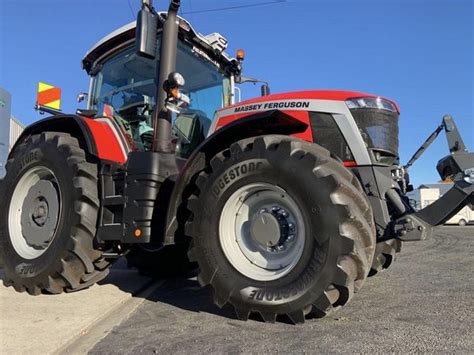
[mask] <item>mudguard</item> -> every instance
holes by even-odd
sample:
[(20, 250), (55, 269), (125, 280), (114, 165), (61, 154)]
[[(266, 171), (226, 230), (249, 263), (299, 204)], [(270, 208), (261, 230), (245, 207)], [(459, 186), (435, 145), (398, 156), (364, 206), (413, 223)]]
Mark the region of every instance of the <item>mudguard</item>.
[(95, 156), (102, 161), (109, 162), (122, 165), (127, 161), (127, 157), (130, 150), (120, 130), (117, 126), (114, 121), (106, 117), (96, 118), (91, 118), (75, 115), (55, 115), (33, 123), (27, 127), (20, 136), (12, 150), (29, 136), (46, 131), (52, 131), (68, 133), (78, 139), (91, 155)]

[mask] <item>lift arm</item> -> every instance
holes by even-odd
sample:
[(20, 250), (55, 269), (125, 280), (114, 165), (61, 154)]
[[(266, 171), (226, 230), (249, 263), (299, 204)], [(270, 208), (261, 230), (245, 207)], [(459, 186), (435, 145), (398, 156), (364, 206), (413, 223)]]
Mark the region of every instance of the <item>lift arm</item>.
[(422, 155), (444, 129), (446, 133), (450, 154), (439, 161), (437, 165), (437, 169), (443, 181), (450, 177), (454, 182), (454, 186), (437, 201), (418, 211), (406, 214), (398, 219), (394, 224), (394, 233), (400, 239), (406, 241), (424, 240), (430, 237), (433, 227), (444, 223), (466, 206), (472, 206), (474, 203), (474, 153), (468, 152), (462, 138), (452, 117), (448, 115), (445, 115), (442, 122), (417, 151), (405, 166), (405, 170), (412, 166), (415, 161)]
[(447, 137), (449, 149), (451, 153), (462, 151), (466, 151), (466, 148), (462, 138), (453, 119), (451, 115), (444, 115), (442, 122), (436, 129), (428, 138), (416, 152), (409, 161), (403, 168), (407, 169), (413, 165), (415, 161), (419, 159), (420, 157), (426, 150), (436, 139), (443, 129), (445, 130)]

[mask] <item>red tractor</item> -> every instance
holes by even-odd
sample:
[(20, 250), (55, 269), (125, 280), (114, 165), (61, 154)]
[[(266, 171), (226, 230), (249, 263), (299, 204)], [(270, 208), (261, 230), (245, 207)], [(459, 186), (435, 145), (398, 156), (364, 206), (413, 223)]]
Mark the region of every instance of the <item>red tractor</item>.
[(167, 13), (156, 13), (149, 0), (144, 0), (137, 21), (105, 37), (83, 58), (83, 66), (91, 78), (87, 109), (70, 116), (57, 113), (26, 128), (9, 156), (6, 176), (0, 187), (3, 202), (0, 207), (0, 255), (5, 273), (4, 284), (33, 295), (85, 289), (106, 276), (111, 262), (124, 255), (139, 270), (158, 276), (181, 275), (197, 264), (199, 284), (212, 286), (216, 305), (232, 304), (241, 320), (256, 312), (266, 321), (274, 321), (279, 314), (298, 324), (308, 317), (321, 317), (347, 303), (363, 284), (367, 277), (390, 266), (403, 241), (428, 239), (434, 227), (446, 221), (462, 207), (473, 202), (474, 156), (468, 153), (452, 119), (448, 116), (415, 156), (410, 165), (443, 129), (447, 131), (450, 154), (437, 165), (442, 178), (453, 178), (456, 186), (437, 202), (418, 212), (411, 208), (405, 195), (410, 188), (406, 167), (400, 165), (398, 153), (398, 130), (399, 108), (393, 101), (372, 95), (347, 91), (310, 91), (269, 95), (265, 85), (262, 97), (235, 104), (235, 84), (255, 80), (241, 76), (242, 53), (235, 59), (226, 54), (227, 39), (216, 33), (206, 36), (197, 33), (187, 21), (177, 16), (180, 1), (172, 0)]

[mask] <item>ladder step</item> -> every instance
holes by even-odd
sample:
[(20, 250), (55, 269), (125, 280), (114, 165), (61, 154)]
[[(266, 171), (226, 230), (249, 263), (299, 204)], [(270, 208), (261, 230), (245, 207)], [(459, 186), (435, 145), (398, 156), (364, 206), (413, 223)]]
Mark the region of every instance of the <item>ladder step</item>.
[(103, 206), (115, 206), (122, 205), (122, 207), (125, 203), (125, 198), (121, 195), (118, 195), (114, 196), (108, 196), (103, 199)]
[(98, 234), (99, 238), (101, 241), (114, 240), (122, 240), (123, 236), (123, 228), (122, 224), (106, 224), (108, 225), (99, 226)]

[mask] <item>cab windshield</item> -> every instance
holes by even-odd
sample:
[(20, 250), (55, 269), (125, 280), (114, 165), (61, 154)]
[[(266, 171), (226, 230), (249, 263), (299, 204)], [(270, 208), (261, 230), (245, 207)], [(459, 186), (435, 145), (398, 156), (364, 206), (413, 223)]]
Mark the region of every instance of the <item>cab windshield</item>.
[[(131, 46), (112, 56), (102, 63), (99, 71), (94, 80), (92, 98), (92, 108), (98, 111), (98, 116), (107, 116), (113, 118), (121, 128), (134, 148), (140, 150), (150, 150), (153, 128), (152, 116), (155, 105), (155, 84), (156, 66), (159, 62), (159, 58), (154, 60), (143, 58), (135, 54), (135, 47)], [(197, 119), (202, 123), (202, 135), (206, 135), (215, 111), (220, 108), (230, 103), (230, 81), (217, 66), (199, 55), (196, 50), (180, 41), (177, 53), (177, 71), (184, 76), (186, 83), (182, 91), (188, 95), (191, 101), (190, 105), (182, 114)]]

